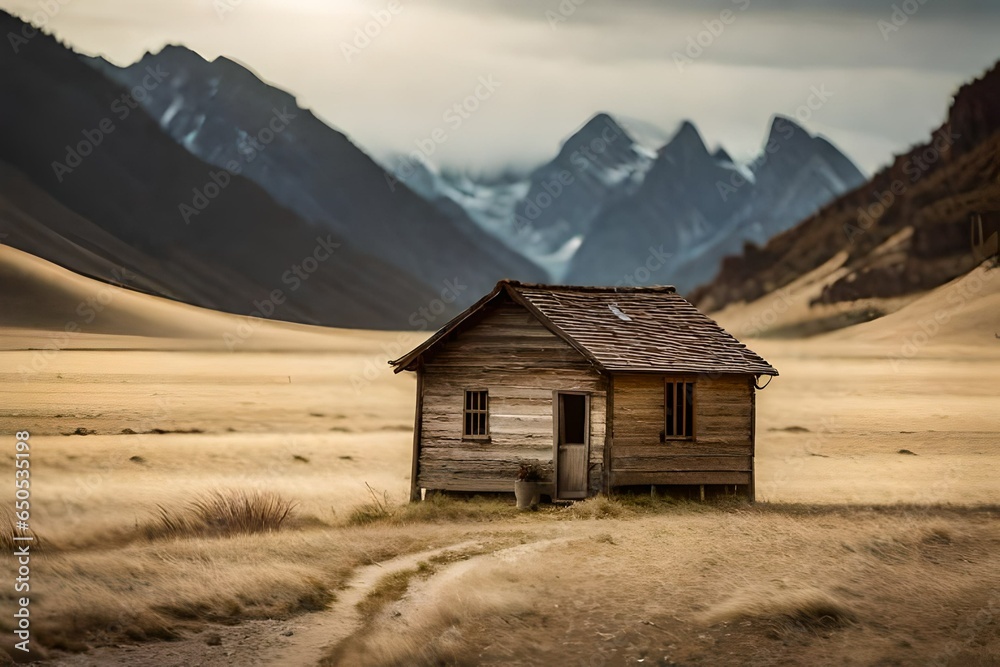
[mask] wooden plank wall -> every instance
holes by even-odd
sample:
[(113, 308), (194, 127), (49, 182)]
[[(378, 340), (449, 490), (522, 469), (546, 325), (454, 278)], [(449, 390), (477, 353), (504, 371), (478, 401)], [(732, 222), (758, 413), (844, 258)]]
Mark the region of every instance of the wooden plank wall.
[[(423, 407), (417, 477), (417, 486), (434, 490), (511, 492), (520, 461), (535, 460), (544, 467), (546, 483), (553, 483), (553, 390), (591, 392), (589, 485), (592, 494), (600, 491), (605, 437), (606, 379), (577, 351), (549, 331), (521, 306), (507, 301), (485, 314), (479, 323), (445, 343), (423, 364)], [(462, 440), (464, 390), (489, 389), (490, 442)]]
[(752, 435), (752, 378), (748, 376), (670, 376), (674, 380), (695, 381), (695, 438), (691, 440), (669, 440), (660, 443), (660, 434), (664, 429), (664, 375), (616, 375), (614, 379), (614, 412), (611, 457), (611, 486), (658, 484), (729, 484), (748, 485), (752, 483), (753, 440)]

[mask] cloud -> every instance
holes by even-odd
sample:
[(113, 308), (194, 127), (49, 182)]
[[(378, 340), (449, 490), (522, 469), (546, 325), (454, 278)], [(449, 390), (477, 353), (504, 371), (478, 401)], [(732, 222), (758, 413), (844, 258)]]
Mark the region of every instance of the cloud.
[[(224, 54), (252, 67), (262, 78), (294, 93), (301, 102), (378, 157), (408, 151), (439, 126), (449, 133), (432, 160), (474, 169), (528, 168), (555, 155), (560, 141), (598, 110), (639, 118), (670, 132), (683, 118), (695, 121), (708, 142), (723, 144), (734, 157), (750, 157), (758, 151), (772, 113), (794, 114), (814, 85), (827, 85), (835, 94), (802, 125), (823, 134), (870, 172), (930, 133), (943, 119), (955, 88), (988, 68), (997, 57), (995, 36), (1000, 30), (1000, 2), (894, 0), (886, 3), (753, 0), (659, 2), (652, 0), (453, 0), (398, 1), (402, 9), (350, 63), (342, 50), (389, 0), (297, 0), (241, 1), (221, 21), (208, 2), (188, 0), (168, 4), (122, 0), (90, 0), (86, 3), (67, 3), (50, 23), (58, 36), (85, 53), (105, 55), (121, 65), (170, 43), (184, 43), (208, 58)], [(447, 125), (444, 114), (474, 90), (479, 77), (492, 75), (503, 85), (456, 129)], [(893, 5), (917, 8), (899, 29), (883, 35), (877, 21), (892, 21)], [(705, 38), (706, 21), (715, 29), (723, 8), (734, 13), (722, 31)], [(38, 8), (34, 0), (0, 0), (23, 15)], [(679, 68), (676, 54), (686, 57), (692, 40), (702, 42), (701, 53)], [(546, 11), (567, 19), (552, 23)]]
[(894, 2), (908, 10), (910, 3), (919, 7), (918, 11), (926, 16), (935, 18), (949, 17), (961, 20), (1000, 16), (1000, 7), (992, 0), (950, 0), (945, 3), (932, 0), (896, 0), (892, 2), (874, 3), (869, 0), (751, 0), (675, 0), (668, 2), (656, 0), (428, 0), (432, 4), (454, 11), (477, 15), (500, 14), (532, 20), (548, 11), (558, 12), (562, 6), (574, 5), (580, 9), (580, 19), (605, 24), (625, 15), (669, 16), (687, 13), (716, 14), (723, 10), (745, 5), (754, 12), (787, 16), (792, 14), (805, 15), (877, 17), (891, 13)]

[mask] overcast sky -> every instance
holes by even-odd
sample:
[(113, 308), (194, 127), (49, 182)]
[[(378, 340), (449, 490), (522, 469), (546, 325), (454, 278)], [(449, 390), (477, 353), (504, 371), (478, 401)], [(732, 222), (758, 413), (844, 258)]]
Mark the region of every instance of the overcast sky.
[[(926, 136), (942, 121), (956, 87), (986, 71), (1000, 55), (1000, 1), (948, 0), (845, 1), (731, 0), (674, 2), (605, 0), (421, 0), (170, 0), (0, 0), (0, 6), (41, 23), (82, 53), (102, 55), (124, 65), (168, 43), (184, 44), (210, 59), (224, 54), (252, 68), (260, 77), (295, 94), (299, 101), (375, 156), (415, 150), (415, 143), (441, 127), (445, 142), (436, 146), (431, 161), (476, 170), (493, 170), (503, 165), (531, 166), (552, 157), (562, 140), (598, 110), (650, 122), (670, 133), (682, 119), (692, 119), (712, 147), (720, 143), (737, 159), (749, 159), (760, 149), (770, 117), (777, 112), (799, 118), (807, 129), (827, 136), (869, 173)], [(459, 124), (445, 112), (476, 91), (481, 77), (495, 82), (493, 91)], [(357, 39), (366, 26), (375, 37)], [(373, 11), (385, 25), (374, 24)]]

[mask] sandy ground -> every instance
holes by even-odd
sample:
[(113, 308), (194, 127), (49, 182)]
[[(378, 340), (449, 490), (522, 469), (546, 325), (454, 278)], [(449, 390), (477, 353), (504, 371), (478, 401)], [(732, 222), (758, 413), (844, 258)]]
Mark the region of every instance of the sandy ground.
[(366, 492), (364, 483), (396, 492), (408, 485), (409, 464), (405, 462), (411, 439), (413, 379), (393, 376), (387, 366), (378, 388), (351, 385), (349, 378), (363, 370), (374, 354), (311, 354), (66, 351), (53, 358), (46, 370), (25, 381), (8, 371), (31, 359), (32, 352), (0, 352), (4, 410), (0, 425), (5, 433), (28, 429), (36, 446), (33, 459), (49, 500), (39, 510), (38, 521), (53, 526), (64, 520), (116, 520), (124, 504), (138, 517), (160, 503), (215, 485), (238, 487), (254, 486), (294, 492), (308, 511), (325, 519)]
[[(821, 350), (821, 356), (809, 356), (818, 344), (794, 344), (755, 340), (754, 346), (778, 367), (782, 374), (757, 396), (757, 479), (759, 498), (772, 501), (873, 503), (918, 502), (982, 503), (997, 502), (998, 485), (989, 471), (1000, 463), (1000, 382), (997, 378), (1000, 362), (995, 358), (970, 358), (960, 351), (951, 357), (909, 360), (896, 370), (886, 357), (855, 357), (841, 347), (841, 357), (828, 346)], [(898, 454), (905, 449), (916, 455)]]
[[(359, 333), (368, 350), (306, 353), (65, 350), (50, 358), (44, 370), (27, 377), (16, 372), (33, 351), (0, 351), (0, 431), (31, 430), (36, 486), (34, 524), (49, 539), (86, 553), (115, 543), (104, 538), (148, 519), (159, 505), (173, 506), (212, 488), (272, 489), (299, 502), (301, 515), (318, 525), (335, 525), (367, 497), (366, 483), (402, 503), (408, 488), (414, 379), (385, 370), (358, 383), (369, 363), (385, 361), (377, 343), (393, 334)], [(901, 545), (903, 565), (888, 567), (874, 555), (855, 574), (845, 573), (835, 559), (825, 561), (817, 587), (825, 594), (860, 595), (868, 576), (897, 582), (898, 570), (924, 581), (921, 531), (942, 523), (960, 536), (942, 554), (942, 569), (978, 579), (954, 583), (967, 607), (957, 608), (950, 593), (939, 600), (954, 629), (964, 614), (990, 607), (987, 565), (1000, 573), (1000, 563), (982, 559), (983, 548), (999, 553), (995, 520), (923, 516), (884, 519), (835, 514), (826, 520), (782, 517), (739, 521), (726, 516), (594, 521), (533, 527), (529, 540), (543, 540), (569, 528), (583, 543), (558, 547), (509, 576), (474, 585), (493, 596), (468, 613), (459, 636), (414, 621), (410, 636), (399, 620), (423, 618), (432, 597), (403, 600), (400, 618), (373, 619), (367, 644), (413, 657), (422, 637), (434, 638), (434, 654), (486, 664), (548, 664), (565, 654), (576, 664), (636, 664), (641, 654), (696, 664), (744, 664), (719, 652), (761, 651), (758, 640), (703, 623), (698, 614), (762, 586), (771, 594), (812, 588), (818, 544), (848, 554), (884, 540)], [(766, 341), (753, 343), (783, 373), (758, 395), (758, 494), (763, 501), (825, 505), (916, 503), (1000, 503), (995, 473), (1000, 467), (999, 361), (986, 354), (975, 360), (943, 348), (909, 360), (894, 373), (888, 358), (843, 345)], [(56, 661), (67, 665), (224, 665), (243, 655), (274, 659), (241, 664), (297, 664), (299, 632), (311, 661), (319, 647), (311, 615), (209, 627), (184, 641), (134, 645), (127, 642)], [(944, 621), (922, 607), (910, 612), (910, 592), (893, 599), (899, 614), (910, 613), (916, 630), (899, 626), (884, 636), (876, 629), (848, 630), (864, 648), (896, 642), (886, 653), (915, 659), (946, 645), (947, 632), (925, 630)], [(813, 651), (828, 651), (826, 640), (782, 632), (755, 664), (872, 664), (840, 651), (813, 663)], [(688, 565), (652, 576), (648, 567), (660, 558)], [(886, 612), (868, 595), (860, 605), (872, 619)], [(540, 646), (532, 659), (506, 649), (512, 644)], [(509, 601), (510, 586), (528, 586), (531, 597)], [(750, 568), (734, 554), (755, 562), (776, 559), (786, 565)], [(488, 627), (500, 617), (506, 629), (497, 637)], [(703, 541), (711, 540), (715, 557), (701, 552)], [(220, 645), (206, 645), (208, 632), (219, 634)], [(493, 532), (510, 526), (488, 524), (475, 530)], [(469, 539), (466, 528), (444, 541)], [(572, 605), (572, 619), (564, 620), (560, 610)], [(562, 588), (540, 584), (564, 577)]]
[[(193, 589), (227, 586), (227, 572), (257, 558), (291, 582), (314, 576), (340, 591), (325, 611), (182, 629), (180, 641), (144, 643), (82, 639), (97, 650), (80, 654), (53, 652), (55, 664), (205, 665), (241, 664), (298, 664), (315, 660), (328, 630), (332, 644), (349, 629), (344, 664), (482, 663), (487, 664), (905, 664), (941, 658), (943, 664), (999, 664), (1000, 537), (992, 510), (920, 508), (932, 503), (968, 506), (1000, 503), (1000, 346), (996, 272), (979, 273), (914, 300), (881, 320), (806, 340), (747, 340), (782, 373), (757, 395), (757, 487), (762, 509), (571, 520), (554, 515), (422, 528), (342, 528), (353, 507), (370, 499), (368, 485), (398, 503), (405, 499), (409, 482), (414, 379), (392, 374), (385, 362), (419, 341), (426, 332), (350, 332), (262, 324), (228, 352), (223, 334), (238, 330), (239, 317), (196, 312), (198, 335), (166, 326), (189, 315), (187, 307), (141, 295), (117, 293), (101, 316), (107, 330), (63, 335), (77, 303), (107, 288), (18, 259), (25, 275), (56, 285), (70, 296), (38, 304), (40, 325), (0, 328), (0, 434), (32, 433), (33, 525), (55, 548), (40, 565), (50, 614), (66, 604), (112, 599), (122, 582), (150, 587), (150, 596), (178, 583), (167, 575), (190, 574)], [(156, 513), (218, 487), (274, 490), (299, 503), (296, 532), (229, 544), (228, 539), (146, 545), (122, 538)], [(357, 618), (340, 630), (323, 623), (378, 584), (377, 572), (411, 565), (428, 552), (471, 540), (525, 540), (530, 558), (483, 557), (437, 571), (373, 618)], [(776, 620), (773, 608), (799, 604), (803, 596), (835, 600), (852, 620), (841, 626), (807, 630)], [(773, 300), (720, 315), (726, 327), (764, 317)], [(128, 329), (140, 314), (146, 324), (162, 322), (163, 337)], [(248, 610), (267, 580), (241, 594)], [(374, 553), (368, 561), (348, 552), (357, 541)], [(12, 447), (6, 448), (1, 474), (13, 475)], [(786, 503), (806, 503), (806, 511), (777, 507)], [(219, 644), (205, 643), (209, 631), (219, 634)], [(865, 510), (868, 505), (898, 506), (889, 510)], [(288, 563), (292, 552), (310, 555)]]
[(811, 342), (848, 342), (855, 348), (901, 360), (933, 354), (936, 349), (946, 345), (971, 348), (982, 353), (995, 348), (1000, 331), (1000, 269), (988, 268), (989, 261), (967, 274), (931, 291), (889, 299), (867, 299), (836, 304), (813, 304), (825, 286), (841, 278), (845, 272), (841, 266), (846, 258), (846, 253), (840, 253), (824, 265), (754, 302), (732, 304), (711, 316), (741, 340), (771, 337), (787, 338), (798, 336), (797, 331), (829, 330), (829, 326), (816, 326), (823, 320), (857, 322), (850, 316), (870, 310), (888, 314), (879, 318), (812, 337)]
[[(46, 500), (38, 511), (38, 521), (58, 532), (61, 521), (85, 522), (95, 530), (118, 521), (124, 503), (135, 521), (162, 503), (215, 484), (227, 487), (264, 486), (296, 495), (310, 514), (327, 521), (366, 494), (366, 482), (402, 501), (408, 488), (414, 382), (408, 374), (392, 375), (376, 345), (375, 351), (307, 354), (64, 350), (51, 359), (44, 370), (23, 378), (16, 368), (31, 361), (34, 351), (0, 351), (0, 377), (3, 409), (0, 430), (9, 433), (28, 428), (37, 447), (33, 458), (45, 485)], [(811, 345), (758, 340), (754, 346), (783, 373), (758, 395), (757, 448), (758, 495), (763, 501), (831, 503), (944, 502), (979, 503), (1000, 501), (993, 471), (1000, 469), (1000, 358), (910, 358), (895, 373), (885, 357), (838, 356), (828, 346), (815, 356)], [(367, 333), (369, 340), (392, 335)], [(381, 369), (366, 377), (365, 368)]]

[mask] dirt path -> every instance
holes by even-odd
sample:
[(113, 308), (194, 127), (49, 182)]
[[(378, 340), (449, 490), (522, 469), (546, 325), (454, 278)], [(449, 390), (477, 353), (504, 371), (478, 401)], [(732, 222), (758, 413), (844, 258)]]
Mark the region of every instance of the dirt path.
[(418, 563), (448, 551), (470, 550), (480, 546), (478, 541), (468, 541), (406, 555), (357, 569), (328, 609), (282, 621), (271, 620), (242, 622), (235, 626), (216, 626), (180, 641), (100, 647), (83, 654), (61, 656), (44, 664), (72, 667), (207, 667), (238, 664), (249, 667), (292, 666), (312, 666), (317, 664), (327, 647), (348, 636), (361, 627), (362, 621), (355, 606), (382, 577), (390, 573), (416, 567)]
[(414, 583), (398, 606), (412, 609), (421, 607), (431, 602), (449, 583), (475, 568), (482, 566), (485, 561), (494, 560), (506, 563), (513, 563), (560, 543), (563, 543), (573, 538), (567, 537), (544, 539), (497, 550), (457, 562), (439, 571), (433, 576), (425, 580), (419, 580)]
[(285, 637), (263, 654), (255, 657), (255, 662), (246, 664), (267, 666), (276, 665), (313, 666), (318, 664), (326, 649), (360, 629), (363, 621), (356, 607), (383, 576), (396, 572), (415, 568), (420, 562), (449, 551), (458, 552), (481, 546), (477, 541), (468, 541), (449, 546), (402, 556), (358, 569), (348, 581), (344, 589), (338, 593), (336, 601), (325, 611), (302, 616), (289, 623), (293, 632), (291, 636)]
[[(317, 664), (330, 647), (362, 628), (364, 624), (356, 606), (385, 575), (414, 568), (421, 562), (448, 552), (467, 552), (483, 548), (483, 542), (471, 540), (442, 547), (405, 555), (356, 569), (327, 610), (280, 621), (247, 621), (234, 626), (215, 626), (179, 641), (103, 647), (81, 654), (62, 656), (45, 664), (72, 667), (212, 667), (237, 664), (249, 667), (311, 667)], [(451, 581), (490, 559), (512, 562), (567, 539), (563, 537), (531, 542), (484, 553), (454, 562), (437, 570), (432, 577), (417, 582), (400, 603), (411, 609), (432, 601), (435, 595)]]
[[(315, 666), (327, 650), (363, 627), (363, 621), (356, 606), (385, 575), (414, 568), (421, 562), (447, 552), (461, 553), (483, 547), (481, 543), (473, 540), (400, 557), (358, 569), (335, 603), (326, 611), (301, 617), (301, 626), (288, 640), (272, 647), (269, 653), (261, 658), (260, 665), (280, 665)], [(415, 609), (433, 602), (435, 596), (452, 581), (490, 559), (512, 562), (566, 539), (558, 538), (537, 541), (475, 555), (442, 567), (427, 579), (414, 581), (405, 596), (397, 605)]]

